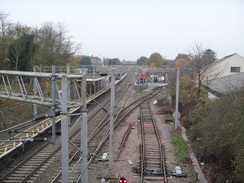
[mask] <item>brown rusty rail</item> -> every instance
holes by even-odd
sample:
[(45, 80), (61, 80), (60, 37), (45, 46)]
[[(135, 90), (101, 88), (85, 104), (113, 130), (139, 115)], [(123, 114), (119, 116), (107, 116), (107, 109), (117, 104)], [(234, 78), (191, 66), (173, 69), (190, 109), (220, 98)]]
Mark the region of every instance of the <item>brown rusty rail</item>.
[(125, 144), (130, 134), (132, 128), (134, 124), (135, 123), (130, 123), (130, 124), (125, 132), (120, 144), (119, 151), (117, 155), (117, 156), (114, 161), (117, 162), (120, 156), (120, 155), (122, 152), (125, 146)]
[[(151, 98), (146, 101), (142, 102), (140, 106), (140, 126), (141, 126), (140, 130), (141, 134), (140, 155), (140, 171), (137, 173), (140, 173), (140, 183), (142, 183), (146, 180), (152, 180), (156, 178), (154, 177), (162, 177), (163, 182), (167, 183), (166, 167), (164, 147), (162, 143), (157, 125), (153, 117), (152, 112), (150, 105)], [(156, 143), (155, 145), (154, 142), (155, 144), (154, 140), (155, 138)], [(153, 142), (148, 142), (150, 140)]]

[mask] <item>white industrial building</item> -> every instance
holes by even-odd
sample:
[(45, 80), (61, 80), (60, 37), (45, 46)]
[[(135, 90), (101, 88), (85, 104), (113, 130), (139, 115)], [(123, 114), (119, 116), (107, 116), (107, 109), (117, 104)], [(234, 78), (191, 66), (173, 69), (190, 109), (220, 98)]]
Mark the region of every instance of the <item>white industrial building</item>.
[(220, 93), (224, 93), (229, 92), (235, 90), (239, 90), (244, 88), (244, 57), (241, 56), (235, 53), (235, 54), (230, 55), (226, 56), (221, 59), (216, 61), (209, 66), (205, 72), (205, 85), (212, 90)]
[(234, 74), (238, 74), (242, 72), (244, 72), (244, 57), (241, 56), (235, 53), (235, 54), (230, 55), (223, 57), (223, 58), (212, 63), (205, 72), (206, 77), (208, 81), (212, 81), (214, 79), (232, 75)]

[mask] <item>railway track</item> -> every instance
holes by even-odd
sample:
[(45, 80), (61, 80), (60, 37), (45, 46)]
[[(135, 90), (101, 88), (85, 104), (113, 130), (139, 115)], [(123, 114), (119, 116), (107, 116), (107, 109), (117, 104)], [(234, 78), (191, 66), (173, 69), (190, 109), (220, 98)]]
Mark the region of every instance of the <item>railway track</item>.
[[(126, 106), (127, 100), (126, 98), (122, 103), (118, 102), (124, 97), (122, 96), (129, 98), (131, 92), (133, 88), (130, 83), (133, 81), (127, 81), (123, 86), (122, 84), (121, 89), (118, 89), (116, 99), (118, 99), (116, 106), (115, 125), (115, 129), (132, 111), (140, 106), (141, 111), (141, 119), (144, 119), (144, 125), (145, 141), (144, 145), (140, 145), (141, 149), (143, 148), (144, 155), (141, 155), (143, 164), (142, 182), (155, 179), (160, 179), (167, 183), (166, 174), (166, 167), (164, 163), (164, 148), (161, 142), (159, 134), (155, 137), (151, 137), (147, 135), (152, 133), (148, 126), (153, 126), (153, 122), (149, 123), (146, 119), (150, 118), (146, 115), (150, 112), (149, 99), (153, 94), (151, 93), (145, 96), (141, 97), (137, 100)], [(88, 138), (89, 146), (89, 152), (94, 155), (90, 157), (87, 167), (91, 167), (96, 166), (97, 159), (101, 156), (103, 152), (108, 152), (108, 147), (106, 142), (109, 136), (108, 119), (109, 117), (100, 106), (100, 112), (95, 113), (100, 116), (96, 117), (94, 116), (89, 119), (88, 125), (92, 124), (97, 127), (91, 128), (87, 128), (90, 130)], [(53, 154), (50, 151), (50, 158), (48, 154), (44, 154), (42, 159), (43, 163), (35, 167), (27, 168), (26, 170), (27, 174), (31, 174), (24, 176), (28, 178), (26, 178), (20, 181), (13, 181), (16, 182), (35, 182), (36, 177), (42, 176), (42, 172), (49, 169), (51, 164), (60, 156), (60, 151), (52, 150)], [(79, 182), (81, 173), (80, 161), (82, 157), (81, 156), (80, 152), (76, 150), (73, 146), (70, 146), (70, 158), (69, 162), (70, 172), (69, 182)], [(46, 182), (61, 182), (60, 178), (62, 173), (61, 174), (60, 168), (55, 167), (55, 171), (53, 171), (57, 173), (52, 173), (51, 178), (47, 179), (46, 178)], [(3, 176), (4, 180), (10, 180), (14, 177), (22, 177), (17, 172), (22, 172), (20, 165), (16, 170)], [(122, 152), (129, 134), (129, 132), (133, 124), (128, 127), (127, 133), (123, 139), (122, 143), (119, 154)], [(79, 148), (80, 133), (72, 135), (74, 136), (72, 141), (77, 148)], [(148, 144), (148, 138), (159, 138), (158, 142), (162, 145), (157, 148), (155, 142)], [(158, 155), (153, 158), (149, 159), (148, 152), (150, 151)], [(30, 158), (26, 163), (31, 165), (31, 162), (34, 162), (34, 159)], [(160, 158), (158, 158), (160, 154), (162, 155), (161, 162), (157, 163)], [(103, 119), (98, 123), (95, 118)], [(108, 111), (108, 107), (104, 105), (102, 107)], [(32, 155), (32, 157), (38, 157), (37, 153)], [(56, 149), (60, 148), (57, 141)], [(115, 160), (120, 158), (118, 153)], [(43, 152), (45, 151), (40, 149), (39, 151)], [(21, 165), (25, 167), (25, 163)], [(158, 164), (164, 165), (160, 167)], [(30, 169), (35, 170), (30, 172)], [(99, 114), (103, 112), (103, 115)], [(161, 146), (161, 148), (163, 150), (159, 150)], [(48, 145), (55, 147), (50, 144)], [(148, 105), (149, 107), (145, 107)]]
[(60, 151), (60, 141), (56, 141), (58, 146), (54, 146), (47, 142), (43, 144), (33, 153), (28, 157), (21, 162), (10, 171), (6, 174), (0, 178), (0, 182), (7, 183), (14, 183), (19, 182), (17, 183), (25, 182), (28, 180), (33, 183), (40, 172), (39, 170), (43, 167), (53, 159), (58, 157), (60, 154), (59, 149)]
[(165, 157), (164, 147), (162, 143), (161, 144), (161, 140), (158, 128), (153, 116), (152, 113), (150, 105), (151, 98), (148, 99), (143, 101), (140, 105), (140, 124), (141, 140), (140, 149), (139, 147), (140, 153), (140, 164), (137, 173), (140, 173), (140, 183), (144, 183), (152, 181), (156, 181), (167, 182), (166, 168)]
[[(109, 114), (107, 113), (104, 117), (98, 116), (98, 118), (102, 118), (95, 128), (89, 133), (88, 140), (88, 144), (89, 152), (94, 155), (90, 157), (89, 161), (87, 166), (89, 167), (94, 160), (102, 154), (99, 154), (99, 153), (103, 147), (105, 142), (109, 136), (109, 125), (108, 127), (109, 121)], [(70, 182), (79, 182), (82, 174), (81, 175), (80, 169), (81, 169), (79, 161), (80, 161), (82, 157), (78, 157), (78, 162), (74, 159), (77, 159), (77, 156), (79, 156), (79, 151), (76, 151), (69, 161), (70, 163), (69, 165), (71, 174), (70, 178)], [(130, 93), (133, 88), (131, 85), (132, 80), (130, 80), (116, 92), (119, 95), (116, 95), (117, 101), (116, 100), (116, 105), (123, 106), (120, 104), (119, 103), (126, 94), (126, 93)], [(61, 173), (62, 175), (61, 169), (56, 175), (56, 176), (49, 181), (53, 183), (57, 182), (61, 182)], [(115, 122), (118, 117), (119, 112), (118, 111), (115, 118)], [(93, 119), (88, 120), (94, 122)], [(127, 99), (129, 96), (128, 94)], [(131, 87), (126, 87), (129, 86)], [(130, 88), (131, 90), (128, 89)]]
[[(42, 173), (44, 171), (49, 168), (50, 168), (51, 163), (52, 165), (55, 160), (57, 160), (61, 153), (60, 150), (60, 139), (58, 136), (56, 145), (54, 147), (52, 144), (46, 143), (39, 148), (38, 150), (33, 153), (27, 158), (13, 168), (5, 174), (0, 177), (0, 182), (35, 182), (35, 179), (39, 177)], [(75, 149), (74, 147), (71, 147), (70, 150), (71, 161), (79, 156), (81, 154), (74, 153)], [(79, 137), (78, 131), (80, 130), (78, 130), (73, 134), (72, 133), (71, 138), (73, 137), (74, 142), (78, 135)], [(126, 88), (123, 86), (128, 84), (128, 82), (121, 86), (120, 89), (116, 92), (121, 92), (122, 88)]]
[[(130, 104), (126, 106), (122, 106), (122, 107), (116, 115), (114, 123), (114, 129), (116, 129), (118, 125), (126, 119), (126, 117), (128, 117), (130, 113), (134, 111), (138, 106), (139, 108), (140, 103), (148, 98), (153, 94), (151, 93), (141, 97), (135, 101)], [(103, 132), (103, 136), (99, 136), (98, 138), (100, 139), (95, 146), (94, 150), (92, 151), (94, 156), (91, 157), (88, 162), (88, 165), (91, 166), (95, 167), (97, 162), (98, 161), (94, 161), (97, 157), (101, 157), (102, 156), (102, 152), (107, 152), (108, 148), (108, 147), (106, 144), (107, 141), (109, 137), (109, 127), (107, 127), (105, 132)], [(121, 148), (119, 153), (123, 152), (123, 148)], [(119, 156), (118, 154), (117, 157), (114, 161), (118, 160)], [(126, 136), (124, 140), (123, 143), (125, 144), (126, 141)], [(127, 138), (129, 134), (124, 135), (127, 136)], [(129, 129), (131, 126), (130, 124), (130, 126)], [(79, 178), (78, 181), (80, 178), (79, 176)], [(94, 163), (96, 164), (93, 164)]]

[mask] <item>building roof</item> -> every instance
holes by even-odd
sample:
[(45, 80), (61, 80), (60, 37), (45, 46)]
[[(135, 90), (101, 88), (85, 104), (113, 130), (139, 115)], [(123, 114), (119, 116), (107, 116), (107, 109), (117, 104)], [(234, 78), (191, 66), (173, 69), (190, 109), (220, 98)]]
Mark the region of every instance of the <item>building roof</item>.
[(122, 64), (134, 65), (138, 62), (135, 61), (123, 61)]
[(244, 73), (240, 73), (238, 74), (237, 74), (226, 76), (219, 78), (216, 79), (212, 81), (211, 82), (208, 86), (210, 89), (219, 93), (226, 93), (238, 90), (240, 90), (244, 89)]
[(228, 55), (218, 60), (217, 60), (208, 66), (209, 67), (211, 67), (229, 58), (235, 55), (241, 56), (236, 53), (230, 55), (229, 55)]

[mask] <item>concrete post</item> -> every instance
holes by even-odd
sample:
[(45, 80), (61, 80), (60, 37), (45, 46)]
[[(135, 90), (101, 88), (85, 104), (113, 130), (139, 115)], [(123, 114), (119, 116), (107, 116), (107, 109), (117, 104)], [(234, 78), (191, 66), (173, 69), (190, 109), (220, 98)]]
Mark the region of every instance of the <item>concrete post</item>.
[(137, 81), (138, 82), (137, 89), (137, 95), (139, 95), (139, 89), (140, 75), (140, 71), (138, 67)]
[(87, 94), (86, 87), (86, 74), (83, 73), (82, 88), (82, 113), (81, 130), (81, 148), (80, 148), (82, 152), (81, 169), (81, 183), (88, 183), (88, 169), (87, 165), (88, 161), (88, 153), (87, 136), (87, 115), (86, 98), (86, 92)]
[(63, 75), (62, 78), (62, 95), (61, 104), (62, 108), (61, 127), (61, 148), (62, 156), (61, 154), (62, 164), (62, 183), (68, 183), (69, 181), (69, 166), (68, 162), (69, 158), (68, 139), (68, 115), (69, 117), (67, 110), (67, 75)]
[(110, 110), (110, 129), (109, 146), (109, 174), (113, 174), (114, 172), (113, 167), (114, 169), (114, 164), (113, 160), (114, 162), (113, 155), (113, 139), (114, 123), (114, 114), (115, 98), (115, 79), (114, 72), (112, 72), (111, 89), (111, 93)]
[(180, 69), (178, 67), (177, 70), (177, 76), (176, 80), (177, 78), (176, 83), (176, 102), (175, 106), (176, 104), (175, 109), (177, 115), (175, 119), (175, 129), (179, 128), (178, 127), (178, 112), (179, 114), (178, 110), (179, 98), (179, 73)]

